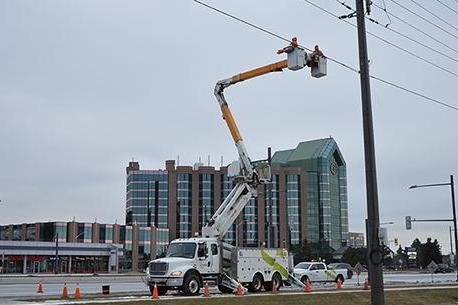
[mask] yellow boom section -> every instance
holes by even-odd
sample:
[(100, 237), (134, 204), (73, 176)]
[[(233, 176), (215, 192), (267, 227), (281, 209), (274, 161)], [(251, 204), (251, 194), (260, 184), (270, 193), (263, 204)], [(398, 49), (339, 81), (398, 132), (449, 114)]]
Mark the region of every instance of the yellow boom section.
[(236, 143), (242, 139), (239, 131), (231, 112), (230, 111), (227, 103), (221, 105), (221, 110), (224, 118), (234, 141)]
[[(266, 74), (273, 72), (279, 72), (288, 66), (287, 60), (283, 60), (278, 62), (261, 67), (235, 75), (230, 78), (230, 83), (231, 85), (245, 80)], [(233, 139), (236, 143), (242, 139), (240, 133), (230, 110), (227, 103), (221, 103), (221, 109), (222, 113)]]
[(235, 75), (231, 78), (231, 83), (234, 84), (238, 82), (242, 81), (259, 76), (273, 72), (279, 72), (281, 71), (285, 68), (287, 68), (288, 64), (287, 60), (283, 60), (278, 62), (261, 67), (248, 71)]

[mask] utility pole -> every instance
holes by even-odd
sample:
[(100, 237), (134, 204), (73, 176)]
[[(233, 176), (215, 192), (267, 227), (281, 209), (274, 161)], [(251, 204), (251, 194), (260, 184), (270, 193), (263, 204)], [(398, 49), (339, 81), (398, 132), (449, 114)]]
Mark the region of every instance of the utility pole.
[[(271, 181), (267, 183), (267, 193), (268, 215), (267, 236), (267, 248), (271, 248), (274, 247), (274, 237), (273, 222), (272, 195), (272, 175), (271, 177)], [(271, 147), (268, 147), (268, 156), (267, 160), (270, 167), (271, 169)]]
[(371, 285), (371, 305), (384, 305), (384, 298), (383, 275), (382, 270), (383, 254), (379, 239), (379, 213), (377, 183), (375, 152), (375, 142), (374, 138), (371, 99), (369, 67), (368, 58), (365, 19), (364, 0), (356, 0), (359, 55), (362, 108), (363, 125), (365, 160), (366, 184), (366, 189), (368, 221), (368, 245), (369, 271), (369, 278)]
[(455, 200), (454, 181), (454, 176), (450, 174), (450, 183), (451, 189), (452, 205), (453, 219), (454, 229), (455, 249), (455, 256), (454, 254), (455, 262), (455, 267), (457, 271), (457, 275), (456, 282), (458, 282), (458, 238), (457, 225), (456, 206)]

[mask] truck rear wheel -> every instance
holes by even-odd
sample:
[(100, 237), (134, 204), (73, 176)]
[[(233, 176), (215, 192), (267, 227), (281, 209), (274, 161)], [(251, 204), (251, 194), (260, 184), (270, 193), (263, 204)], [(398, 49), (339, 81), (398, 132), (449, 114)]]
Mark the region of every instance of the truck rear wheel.
[(201, 287), (200, 286), (200, 280), (197, 274), (194, 273), (190, 273), (185, 276), (183, 283), (182, 290), (185, 295), (189, 296), (193, 296), (198, 295)]
[(256, 273), (253, 277), (252, 281), (249, 286), (249, 291), (254, 293), (259, 292), (261, 291), (264, 284), (264, 281), (262, 276), (260, 273)]
[(272, 291), (273, 285), (275, 285), (277, 291), (280, 289), (281, 283), (282, 280), (280, 275), (277, 273), (275, 273), (272, 277), (272, 281), (266, 282), (265, 281), (264, 286), (267, 292), (268, 291)]

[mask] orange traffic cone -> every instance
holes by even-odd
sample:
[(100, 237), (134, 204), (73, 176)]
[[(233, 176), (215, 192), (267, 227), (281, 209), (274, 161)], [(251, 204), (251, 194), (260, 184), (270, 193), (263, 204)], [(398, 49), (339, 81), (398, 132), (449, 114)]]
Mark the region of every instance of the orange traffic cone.
[(366, 278), (364, 283), (363, 290), (368, 290), (369, 289), (368, 278)]
[(237, 295), (239, 296), (243, 295), (243, 290), (242, 286), (240, 282), (238, 282), (237, 291)]
[(272, 294), (276, 294), (277, 292), (277, 286), (275, 281), (273, 279), (272, 282)]
[(205, 282), (204, 289), (204, 297), (208, 297), (210, 296), (209, 291), (209, 287), (208, 282)]
[(157, 299), (159, 298), (157, 285), (155, 282), (152, 294), (152, 299)]
[(311, 284), (309, 279), (307, 279), (306, 284), (304, 291), (307, 293), (311, 292), (312, 291)]
[(62, 294), (61, 298), (63, 299), (67, 299), (68, 297), (68, 290), (65, 282), (64, 284), (64, 288), (63, 286)]
[(43, 288), (42, 283), (43, 282), (39, 281), (37, 289), (37, 293), (43, 293)]
[(79, 287), (79, 283), (77, 283), (74, 295), (75, 298), (78, 299), (81, 297), (80, 289)]
[(337, 289), (341, 289), (342, 288), (342, 284), (341, 283), (340, 278), (337, 278)]

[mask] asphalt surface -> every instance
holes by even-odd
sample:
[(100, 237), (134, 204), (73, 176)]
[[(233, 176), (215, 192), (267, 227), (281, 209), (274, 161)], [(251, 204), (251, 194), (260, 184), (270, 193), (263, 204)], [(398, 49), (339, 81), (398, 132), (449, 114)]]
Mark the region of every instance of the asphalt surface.
[[(4, 303), (0, 298), (0, 304), (5, 305), (26, 305), (35, 304), (52, 305), (87, 304), (88, 299), (77, 300), (73, 299), (67, 300), (56, 299), (50, 300), (44, 300), (40, 301), (36, 300), (32, 302), (28, 301), (19, 301), (3, 299)], [(91, 303), (100, 303), (98, 304), (118, 302), (119, 303), (127, 304), (138, 301), (151, 301), (151, 296), (116, 296), (109, 298), (99, 298), (90, 300)], [(451, 284), (449, 285), (434, 285), (423, 287), (414, 286), (408, 287), (386, 287), (384, 291), (392, 291), (425, 290), (436, 290), (453, 288), (458, 289), (457, 284)], [(329, 289), (327, 290), (315, 290), (310, 293), (313, 294), (324, 294), (361, 293), (368, 293), (369, 291), (360, 289), (346, 290)], [(181, 299), (198, 299), (203, 297), (202, 295), (196, 296), (178, 296), (167, 294), (169, 295), (159, 297), (162, 301), (170, 301), (171, 305), (178, 297)], [(285, 295), (298, 295), (305, 293), (302, 291), (293, 291), (291, 290), (287, 291), (281, 290), (278, 296)], [(212, 298), (239, 298), (231, 294), (223, 294), (213, 294), (209, 296)], [(269, 292), (262, 292), (264, 293), (250, 294), (245, 295), (245, 297), (253, 298), (272, 294)]]
[[(111, 293), (125, 292), (144, 293), (148, 293), (148, 288), (145, 283), (145, 278), (142, 276), (128, 276), (77, 276), (57, 277), (53, 276), (49, 277), (0, 277), (0, 304), (5, 304), (6, 299), (11, 299), (16, 297), (37, 296), (36, 290), (38, 281), (42, 281), (44, 293), (39, 295), (50, 296), (59, 296), (62, 292), (64, 284), (66, 282), (69, 294), (73, 294), (78, 282), (82, 294), (95, 293), (101, 293), (103, 285), (109, 285)], [(435, 275), (420, 273), (386, 273), (384, 276), (384, 281), (387, 286), (392, 285), (406, 285), (418, 283), (424, 284), (433, 283), (441, 284), (450, 283), (454, 283), (456, 279), (456, 273), (442, 274), (435, 274)], [(358, 279), (356, 275), (351, 279), (346, 279), (342, 287), (351, 288), (358, 287)], [(335, 287), (336, 283), (327, 283), (323, 284), (315, 283), (311, 284), (317, 288), (331, 288)], [(368, 273), (362, 273), (359, 278), (359, 286), (362, 286)], [(293, 291), (293, 288), (284, 287), (282, 290), (289, 291)], [(213, 288), (211, 292), (218, 292)]]

